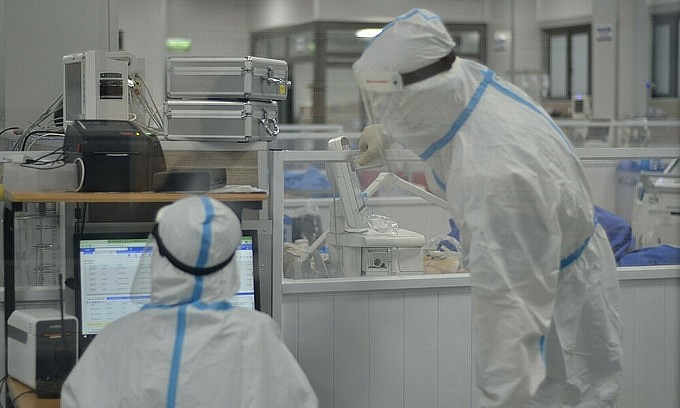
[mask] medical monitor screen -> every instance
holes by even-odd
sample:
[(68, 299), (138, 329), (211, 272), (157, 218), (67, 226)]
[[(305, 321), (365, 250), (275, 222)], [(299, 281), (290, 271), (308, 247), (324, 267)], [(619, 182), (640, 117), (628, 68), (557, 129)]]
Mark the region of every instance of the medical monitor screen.
[[(81, 341), (84, 347), (110, 323), (126, 315), (140, 310), (142, 306), (150, 301), (151, 279), (150, 262), (144, 262), (145, 268), (140, 268), (140, 261), (145, 257), (151, 256), (151, 247), (147, 247), (148, 233), (135, 233), (81, 234), (75, 236), (76, 259), (76, 271), (78, 294), (76, 298), (76, 313), (81, 323)], [(244, 230), (243, 237), (234, 257), (235, 266), (240, 279), (240, 286), (236, 295), (229, 301), (235, 306), (251, 309), (259, 309), (257, 270), (254, 261), (256, 257), (256, 235)], [(139, 275), (133, 289), (133, 282), (139, 270)]]
[[(80, 235), (76, 238), (77, 261), (77, 273), (79, 293), (77, 307), (77, 315), (80, 320), (82, 335), (87, 338), (97, 334), (113, 321), (138, 310), (150, 300), (151, 284), (149, 262), (141, 263), (148, 267), (140, 269), (140, 262), (143, 258), (151, 255), (151, 247), (147, 246), (149, 234), (143, 233), (90, 234)], [(140, 275), (133, 291), (133, 282), (139, 269)]]
[(254, 266), (254, 241), (253, 236), (248, 235), (244, 232), (240, 245), (235, 254), (234, 259), (236, 263), (236, 269), (239, 274), (240, 284), (237, 294), (229, 301), (235, 306), (251, 309), (259, 309), (259, 305), (257, 301), (256, 290), (258, 284)]

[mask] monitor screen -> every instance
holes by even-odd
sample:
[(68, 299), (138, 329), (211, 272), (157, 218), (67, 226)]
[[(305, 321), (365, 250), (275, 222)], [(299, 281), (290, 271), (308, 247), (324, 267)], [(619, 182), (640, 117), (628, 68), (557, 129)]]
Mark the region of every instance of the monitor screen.
[[(76, 297), (76, 314), (80, 321), (82, 350), (88, 345), (92, 338), (113, 321), (138, 310), (150, 300), (151, 286), (150, 269), (139, 269), (140, 259), (151, 254), (151, 248), (147, 246), (148, 234), (136, 232), (132, 233), (108, 233), (79, 234), (75, 236), (76, 262), (76, 274), (78, 293)], [(234, 306), (252, 309), (259, 309), (257, 292), (258, 282), (254, 260), (256, 256), (256, 235), (244, 230), (240, 245), (235, 254), (236, 268), (240, 278), (240, 287), (237, 293), (230, 301)], [(140, 275), (133, 293), (133, 282), (138, 271)]]

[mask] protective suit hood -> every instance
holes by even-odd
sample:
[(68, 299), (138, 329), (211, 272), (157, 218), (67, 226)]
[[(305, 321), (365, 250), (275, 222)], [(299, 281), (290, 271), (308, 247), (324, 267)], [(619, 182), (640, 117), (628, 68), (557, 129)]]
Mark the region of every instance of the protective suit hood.
[(455, 44), (442, 23), (440, 17), (424, 9), (414, 9), (399, 17), (393, 22), (384, 27), (382, 31), (373, 39), (369, 46), (376, 51), (362, 57), (358, 62), (354, 64), (355, 69), (366, 69), (384, 71), (395, 71), (402, 74), (416, 70), (436, 61), (449, 53), (454, 48)]
[[(152, 271), (151, 282), (151, 303), (158, 305), (175, 305), (199, 301), (207, 304), (219, 301), (228, 301), (239, 289), (239, 276), (231, 259), (240, 242), (241, 236), (240, 221), (230, 208), (220, 202), (208, 197), (193, 196), (178, 201), (161, 209), (156, 218), (155, 236), (159, 237), (166, 254), (162, 255), (157, 237), (152, 238), (154, 247), (150, 262)], [(218, 267), (228, 260), (227, 264), (213, 272), (201, 276), (193, 274), (212, 267)], [(181, 269), (172, 261), (195, 269), (195, 272), (188, 272)]]

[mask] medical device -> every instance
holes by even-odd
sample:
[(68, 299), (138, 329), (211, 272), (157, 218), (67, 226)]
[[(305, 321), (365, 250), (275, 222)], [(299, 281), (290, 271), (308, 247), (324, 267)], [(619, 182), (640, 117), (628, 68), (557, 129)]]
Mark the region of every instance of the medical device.
[(110, 52), (99, 50), (90, 50), (63, 56), (64, 72), (63, 111), (64, 115), (64, 125), (78, 119), (114, 119), (129, 120), (128, 67), (134, 62), (135, 58), (133, 54), (124, 51), (116, 52)]
[(78, 323), (76, 317), (63, 313), (59, 310), (50, 308), (37, 308), (16, 310), (11, 314), (7, 322), (7, 369), (9, 375), (33, 389), (39, 397), (59, 397), (61, 386), (75, 364), (77, 357), (77, 341)]
[[(76, 315), (81, 322), (80, 339), (80, 353), (84, 351), (96, 335), (112, 322), (131, 313), (140, 310), (142, 306), (150, 301), (151, 287), (151, 277), (150, 262), (141, 262), (144, 257), (151, 256), (152, 248), (148, 244), (148, 234), (143, 232), (120, 232), (102, 233), (74, 234), (76, 290)], [(256, 242), (255, 234), (244, 230), (240, 245), (235, 254), (236, 269), (239, 274), (240, 286), (235, 296), (230, 300), (233, 305), (250, 309), (259, 309), (258, 278), (254, 262)]]
[[(422, 262), (421, 249), (425, 242), (424, 236), (415, 232), (390, 225), (390, 220), (369, 213), (365, 199), (377, 191), (382, 184), (399, 180), (409, 189), (413, 188), (419, 190), (417, 194), (428, 193), (390, 173), (383, 173), (363, 192), (359, 181), (349, 162), (331, 162), (326, 165), (328, 178), (338, 194), (331, 206), (331, 218), (330, 227), (325, 237), (329, 247), (331, 262), (341, 265), (343, 276), (383, 276), (404, 272), (414, 272), (419, 268), (422, 272)], [(328, 143), (329, 150), (349, 150), (350, 146), (347, 137), (332, 138)], [(420, 259), (415, 267), (407, 267), (407, 261), (412, 258)]]
[(675, 159), (660, 173), (643, 171), (640, 175), (640, 181), (636, 186), (634, 200), (631, 225), (636, 247), (640, 248), (664, 244), (680, 246), (680, 159)]
[(571, 110), (572, 118), (577, 119), (583, 119), (590, 118), (591, 114), (590, 96), (582, 94), (574, 94), (571, 98)]

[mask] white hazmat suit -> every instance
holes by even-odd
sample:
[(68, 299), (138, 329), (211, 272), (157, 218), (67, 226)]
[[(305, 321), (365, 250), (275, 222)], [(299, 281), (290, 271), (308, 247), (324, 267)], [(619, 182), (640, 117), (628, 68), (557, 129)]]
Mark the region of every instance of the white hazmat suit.
[(432, 168), (436, 189), (448, 199), (461, 234), (462, 258), (471, 278), (476, 357), (476, 381), (482, 393), (480, 404), (484, 407), (610, 407), (618, 397), (620, 377), (622, 324), (619, 315), (619, 293), (615, 262), (605, 233), (594, 217), (594, 208), (583, 170), (567, 139), (545, 111), (518, 88), (496, 76), (487, 67), (451, 54), (455, 45), (438, 16), (416, 8), (387, 25), (371, 43), (353, 67), (370, 121), (383, 125), (366, 127), (359, 144), (365, 152), (359, 163), (370, 160), (385, 142), (380, 131), (413, 151)]
[(65, 382), (61, 394), (61, 407), (245, 407), (318, 407), (318, 402), (307, 378), (280, 338), (277, 325), (267, 314), (234, 307), (228, 301), (239, 289), (239, 278), (231, 259), (240, 242), (241, 232), (239, 219), (226, 205), (208, 197), (191, 196), (160, 209), (152, 241), (154, 246), (151, 258), (151, 302), (141, 310), (111, 323), (94, 339)]

